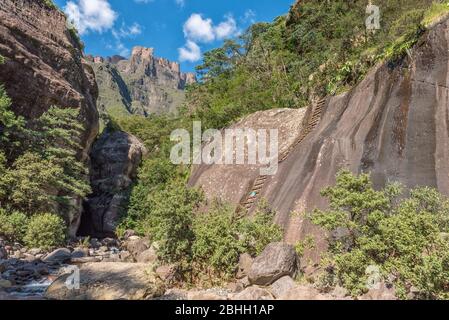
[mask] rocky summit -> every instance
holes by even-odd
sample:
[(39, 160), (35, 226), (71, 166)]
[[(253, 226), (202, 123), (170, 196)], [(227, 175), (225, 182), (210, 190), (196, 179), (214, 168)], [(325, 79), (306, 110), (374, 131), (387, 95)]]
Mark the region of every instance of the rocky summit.
[(135, 114), (146, 116), (153, 114), (158, 114), (174, 112), (180, 107), (186, 97), (184, 91), (187, 85), (196, 83), (196, 77), (194, 73), (185, 73), (181, 72), (179, 63), (154, 56), (154, 48), (134, 47), (129, 59), (117, 56), (103, 58), (90, 56), (87, 57), (95, 72), (99, 89), (98, 106), (100, 111), (118, 115)]

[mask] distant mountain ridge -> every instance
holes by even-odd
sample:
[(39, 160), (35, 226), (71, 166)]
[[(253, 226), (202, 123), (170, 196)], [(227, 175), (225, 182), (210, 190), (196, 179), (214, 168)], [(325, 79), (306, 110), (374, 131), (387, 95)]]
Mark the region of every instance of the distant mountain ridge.
[(153, 48), (134, 47), (129, 59), (117, 55), (109, 57), (87, 56), (95, 72), (99, 89), (99, 97), (97, 105), (101, 113), (108, 113), (112, 115), (122, 115), (136, 114), (146, 116), (153, 114), (159, 114), (175, 112), (183, 104), (185, 97), (184, 89), (190, 84), (196, 83), (197, 79), (194, 73), (182, 73), (179, 62), (172, 62), (167, 59), (156, 57)]

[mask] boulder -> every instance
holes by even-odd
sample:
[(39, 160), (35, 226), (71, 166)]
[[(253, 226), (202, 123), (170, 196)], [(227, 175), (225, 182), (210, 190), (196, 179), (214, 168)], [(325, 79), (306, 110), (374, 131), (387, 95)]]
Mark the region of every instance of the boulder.
[(46, 290), (45, 297), (49, 299), (58, 300), (140, 300), (151, 299), (163, 295), (165, 288), (162, 282), (158, 280), (147, 264), (131, 263), (100, 262), (98, 263), (88, 263), (80, 266), (79, 288), (69, 289), (66, 284), (70, 274), (66, 274), (60, 277)]
[(129, 239), (126, 243), (125, 241), (124, 247), (132, 256), (135, 259), (142, 253), (150, 248), (149, 240), (145, 238), (138, 238), (130, 240)]
[(139, 263), (151, 263), (151, 264), (155, 263), (158, 259), (157, 253), (154, 247), (152, 245), (150, 248), (144, 251), (137, 255), (136, 260)]
[(71, 260), (71, 253), (69, 249), (64, 248), (60, 248), (55, 250), (43, 258), (44, 263), (58, 264), (62, 264)]
[(91, 161), (91, 179), (92, 193), (88, 198), (85, 203), (79, 234), (82, 235), (93, 235), (101, 238), (108, 237), (114, 237), (121, 213), (126, 209), (129, 195), (129, 189), (133, 181), (137, 175), (137, 170), (143, 157), (147, 152), (145, 146), (135, 137), (125, 132), (119, 131), (109, 125), (103, 132), (93, 145), (90, 155)]
[(261, 254), (254, 261), (251, 267), (248, 275), (250, 283), (256, 285), (267, 286), (284, 276), (289, 276), (293, 277), (297, 272), (299, 263), (299, 259), (293, 246), (287, 244), (282, 242), (269, 244)]
[(274, 282), (270, 287), (270, 291), (276, 299), (280, 297), (285, 293), (293, 289), (297, 286), (296, 282), (289, 276), (285, 276)]
[(71, 253), (71, 257), (72, 259), (77, 258), (83, 258), (88, 256), (89, 254), (89, 250), (86, 248), (77, 248)]
[(242, 300), (246, 301), (251, 300), (273, 300), (274, 298), (271, 293), (267, 290), (259, 287), (257, 286), (252, 286), (247, 288), (241, 292), (236, 294), (232, 296), (230, 300)]

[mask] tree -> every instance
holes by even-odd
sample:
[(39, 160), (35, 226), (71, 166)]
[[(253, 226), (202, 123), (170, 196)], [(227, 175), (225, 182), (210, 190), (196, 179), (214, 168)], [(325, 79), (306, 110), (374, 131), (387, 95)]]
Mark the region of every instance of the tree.
[(434, 189), (426, 187), (412, 190), (409, 197), (400, 199), (401, 189), (397, 184), (390, 185), (379, 191), (373, 190), (369, 175), (363, 174), (358, 177), (347, 171), (341, 171), (337, 176), (336, 185), (323, 190), (322, 195), (329, 199), (330, 209), (325, 211), (316, 210), (311, 216), (312, 221), (329, 232), (329, 256), (323, 260), (326, 279), (333, 278), (332, 285), (339, 284), (347, 288), (352, 295), (357, 296), (367, 291), (368, 271), (369, 266), (379, 267), (384, 282), (394, 285), (396, 293), (400, 298), (410, 297), (411, 287), (419, 292), (411, 298), (438, 299), (447, 299), (449, 295), (449, 230), (448, 222), (449, 216), (449, 199)]

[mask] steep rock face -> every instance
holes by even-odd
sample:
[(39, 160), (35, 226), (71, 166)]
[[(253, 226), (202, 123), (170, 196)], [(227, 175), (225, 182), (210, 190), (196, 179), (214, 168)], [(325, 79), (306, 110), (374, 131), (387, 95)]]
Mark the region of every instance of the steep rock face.
[[(336, 173), (342, 168), (347, 168), (355, 173), (370, 172), (376, 188), (382, 187), (389, 181), (399, 181), (408, 188), (419, 186), (435, 187), (443, 193), (449, 195), (449, 48), (449, 23), (446, 19), (429, 30), (414, 49), (412, 55), (395, 64), (390, 63), (381, 65), (369, 73), (363, 81), (348, 93), (327, 99), (322, 108), (320, 123), (292, 151), (286, 160), (282, 162), (276, 175), (268, 178), (261, 191), (259, 198), (265, 197), (277, 212), (276, 221), (284, 227), (286, 241), (293, 243), (310, 235), (315, 235), (316, 250), (307, 253), (304, 259), (318, 261), (319, 254), (326, 246), (322, 232), (302, 216), (291, 214), (327, 207), (327, 203), (319, 194), (321, 189), (334, 183)], [(215, 186), (215, 191), (207, 194), (221, 195), (228, 182), (210, 173), (219, 170), (201, 166), (193, 172), (191, 184), (199, 186), (208, 185)], [(224, 198), (235, 199), (245, 196), (244, 188), (237, 188), (239, 195), (228, 193)], [(231, 173), (238, 169), (228, 168)], [(240, 180), (233, 180), (238, 185)]]
[[(6, 63), (0, 66), (0, 83), (4, 84), (7, 92), (12, 100), (12, 110), (30, 120), (38, 117), (53, 105), (70, 108), (77, 108), (80, 112), (80, 121), (85, 127), (82, 139), (83, 150), (80, 155), (81, 161), (87, 161), (90, 147), (98, 131), (98, 113), (96, 107), (96, 102), (98, 91), (92, 69), (83, 59), (81, 46), (71, 32), (67, 28), (66, 16), (55, 8), (48, 7), (44, 0), (0, 0), (0, 54), (5, 57)], [(70, 224), (70, 234), (74, 235), (79, 223), (81, 202), (79, 198), (75, 202), (78, 209), (65, 215)]]
[[(232, 203), (238, 204), (250, 188), (252, 183), (258, 176), (262, 166), (258, 164), (254, 165), (202, 165), (194, 167), (189, 184), (201, 187), (204, 191), (207, 198), (211, 199), (216, 198)], [(278, 131), (279, 151), (281, 153), (288, 149), (294, 142), (295, 138), (299, 135), (303, 127), (302, 122), (306, 110), (302, 109), (272, 109), (274, 110), (261, 111), (248, 116), (243, 119), (231, 127), (233, 129), (241, 129), (250, 128), (255, 130), (276, 128)]]
[(138, 114), (146, 116), (153, 113), (161, 113), (174, 112), (182, 103), (185, 97), (184, 90), (187, 85), (197, 82), (194, 73), (181, 73), (179, 63), (160, 58), (154, 56), (154, 48), (135, 47), (129, 60), (119, 56), (107, 58), (97, 57), (91, 57), (90, 60), (97, 76), (100, 92), (99, 104), (100, 108), (113, 114)]
[(76, 108), (80, 110), (80, 120), (86, 127), (83, 140), (84, 152), (83, 157), (87, 157), (88, 150), (98, 131), (98, 114), (96, 110), (96, 102), (98, 91), (92, 70), (83, 59), (80, 45), (67, 28), (66, 18), (63, 13), (47, 6), (43, 0), (0, 0), (0, 54), (6, 58), (6, 63), (1, 66), (0, 78), (13, 102), (12, 107), (15, 112), (29, 119), (38, 117), (52, 105), (71, 108)]
[(88, 198), (85, 203), (82, 221), (79, 232), (82, 235), (88, 235), (98, 237), (113, 236), (121, 213), (124, 207), (127, 203), (128, 192), (133, 179), (137, 177), (137, 170), (142, 158), (147, 152), (146, 148), (138, 139), (131, 135), (121, 131), (115, 131), (107, 128), (94, 144), (91, 153), (91, 184), (93, 192)]

